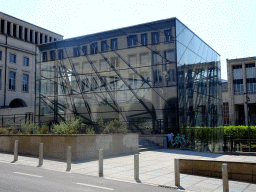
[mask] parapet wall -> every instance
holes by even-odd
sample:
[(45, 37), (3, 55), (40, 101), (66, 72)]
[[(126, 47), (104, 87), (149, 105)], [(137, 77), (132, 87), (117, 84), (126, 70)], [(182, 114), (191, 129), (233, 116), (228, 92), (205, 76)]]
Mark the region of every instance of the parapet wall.
[(234, 180), (253, 182), (256, 182), (256, 163), (244, 162), (221, 161), (207, 160), (201, 160), (183, 159), (179, 159), (180, 172), (183, 173), (198, 175), (213, 177), (217, 177), (221, 178), (222, 176), (222, 163), (226, 163), (228, 167), (228, 178)]
[(28, 155), (38, 156), (39, 152), (39, 147), (40, 143), (44, 143), (44, 152), (43, 156), (47, 158), (66, 160), (67, 154), (66, 154), (68, 145), (72, 147), (72, 161), (78, 161), (94, 159), (98, 158), (99, 149), (104, 149), (104, 157), (107, 157), (135, 153), (139, 153), (138, 144), (138, 134), (100, 134), (98, 135), (0, 135), (0, 152), (13, 153), (14, 149), (14, 144), (15, 140), (19, 140), (18, 148), (19, 154)]

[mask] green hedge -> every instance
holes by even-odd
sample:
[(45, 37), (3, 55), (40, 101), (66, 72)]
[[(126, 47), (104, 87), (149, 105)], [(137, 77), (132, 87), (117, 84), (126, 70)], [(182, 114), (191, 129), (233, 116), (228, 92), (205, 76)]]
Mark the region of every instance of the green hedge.
[[(224, 134), (229, 134), (235, 136), (233, 137), (239, 139), (243, 139), (247, 137), (248, 137), (248, 126), (244, 126), (240, 125), (241, 126), (226, 126), (222, 127), (224, 128)], [(250, 126), (250, 134), (252, 138), (253, 136), (256, 140), (256, 126)]]

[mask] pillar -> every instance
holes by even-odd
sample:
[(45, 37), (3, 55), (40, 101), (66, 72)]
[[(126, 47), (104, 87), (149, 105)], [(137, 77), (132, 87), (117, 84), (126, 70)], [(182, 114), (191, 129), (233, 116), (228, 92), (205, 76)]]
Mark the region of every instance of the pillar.
[(235, 125), (235, 112), (234, 95), (234, 91), (233, 74), (233, 66), (227, 59), (227, 71), (228, 83), (228, 87), (229, 101), (228, 99), (229, 103), (229, 111), (230, 125)]
[(37, 44), (40, 44), (40, 32), (38, 32), (37, 35)]
[(248, 116), (248, 105), (246, 101), (247, 92), (246, 81), (246, 72), (245, 63), (242, 63), (242, 67), (243, 79), (243, 84), (244, 100), (244, 107), (245, 121), (245, 125), (249, 126), (248, 125), (248, 120), (247, 122)]
[(17, 23), (16, 28), (16, 37), (19, 38), (19, 25)]
[(24, 40), (25, 38), (25, 27), (22, 26), (22, 30), (21, 39)]
[(7, 20), (4, 20), (4, 33), (7, 34)]
[(46, 43), (45, 42), (45, 34), (42, 34), (42, 44)]
[(13, 23), (10, 23), (10, 36), (13, 36)]
[(30, 29), (27, 29), (27, 41), (30, 42)]
[(35, 31), (33, 29), (32, 34), (32, 43), (35, 43)]

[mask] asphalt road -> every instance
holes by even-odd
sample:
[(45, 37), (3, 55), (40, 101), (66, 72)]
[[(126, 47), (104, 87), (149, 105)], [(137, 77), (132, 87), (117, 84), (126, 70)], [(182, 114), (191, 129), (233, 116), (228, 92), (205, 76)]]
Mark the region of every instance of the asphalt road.
[(3, 192), (9, 191), (14, 192), (44, 192), (48, 191), (51, 192), (58, 191), (67, 192), (82, 191), (80, 192), (87, 191), (85, 192), (91, 191), (95, 192), (102, 191), (131, 191), (133, 192), (138, 191), (142, 192), (143, 191), (149, 192), (150, 191), (172, 192), (177, 191), (176, 189), (166, 188), (138, 183), (132, 183), (106, 179), (103, 177), (96, 177), (67, 172), (63, 173), (63, 172), (54, 171), (42, 169), (39, 167), (33, 167), (18, 165), (14, 163), (0, 163), (0, 191)]

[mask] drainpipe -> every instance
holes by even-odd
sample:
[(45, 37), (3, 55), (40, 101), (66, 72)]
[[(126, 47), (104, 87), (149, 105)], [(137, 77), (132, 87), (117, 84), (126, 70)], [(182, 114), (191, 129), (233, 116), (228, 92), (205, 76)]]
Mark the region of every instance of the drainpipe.
[(5, 45), (6, 43), (5, 52), (5, 75), (4, 90), (4, 103), (3, 107), (6, 107), (6, 88), (7, 74), (7, 38), (8, 38), (6, 34), (6, 41)]

